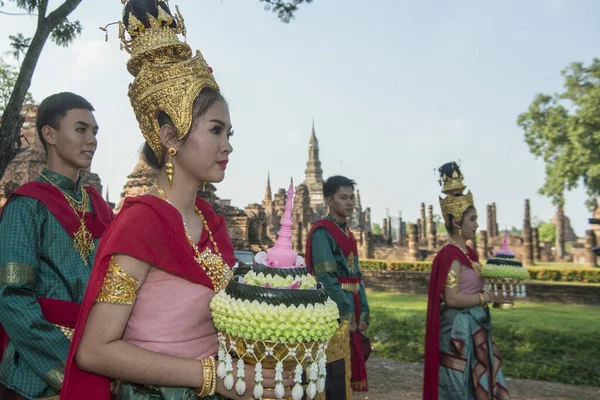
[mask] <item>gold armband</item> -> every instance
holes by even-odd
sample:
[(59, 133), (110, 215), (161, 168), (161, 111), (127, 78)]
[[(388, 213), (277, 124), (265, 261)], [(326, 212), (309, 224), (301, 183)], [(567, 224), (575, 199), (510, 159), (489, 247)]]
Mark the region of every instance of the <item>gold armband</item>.
[(216, 365), (215, 356), (210, 356), (212, 357), (200, 359), (203, 369), (203, 384), (201, 388), (196, 389), (196, 395), (201, 398), (208, 396), (213, 396), (216, 391)]
[(459, 277), (457, 273), (452, 270), (451, 270), (448, 275), (445, 285), (445, 288), (453, 288), (459, 286)]
[(125, 271), (118, 265), (113, 257), (111, 257), (101, 291), (96, 300), (97, 303), (103, 303), (123, 305), (133, 305), (133, 302), (138, 282), (133, 276)]

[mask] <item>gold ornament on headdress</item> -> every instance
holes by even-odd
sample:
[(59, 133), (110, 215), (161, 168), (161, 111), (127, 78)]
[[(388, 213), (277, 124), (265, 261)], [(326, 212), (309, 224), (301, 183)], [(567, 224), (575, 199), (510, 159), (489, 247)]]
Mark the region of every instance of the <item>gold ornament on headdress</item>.
[[(158, 159), (162, 160), (164, 148), (159, 137), (159, 126), (157, 118), (160, 112), (167, 113), (175, 126), (179, 140), (183, 139), (191, 127), (193, 116), (193, 103), (201, 90), (208, 87), (220, 90), (210, 69), (199, 50), (194, 57), (190, 46), (179, 39), (178, 34), (186, 35), (184, 20), (177, 6), (173, 17), (161, 7), (161, 3), (168, 5), (165, 0), (156, 1), (158, 12), (157, 18), (146, 13), (147, 25), (135, 17), (133, 13), (129, 13), (126, 27), (123, 22), (119, 22), (119, 37), (122, 42), (121, 48), (132, 54), (126, 68), (136, 78), (130, 85), (128, 94), (143, 135)], [(126, 4), (124, 14), (128, 12)]]
[(444, 198), (440, 197), (440, 203), (444, 220), (449, 224), (449, 215), (453, 216), (455, 221), (460, 222), (464, 213), (469, 207), (474, 206), (474, 202), (472, 194), (469, 190), (466, 195), (464, 192), (466, 188), (463, 182), (464, 177), (455, 162), (445, 165), (439, 169), (440, 175), (439, 183), (442, 187), (442, 192), (447, 196)]

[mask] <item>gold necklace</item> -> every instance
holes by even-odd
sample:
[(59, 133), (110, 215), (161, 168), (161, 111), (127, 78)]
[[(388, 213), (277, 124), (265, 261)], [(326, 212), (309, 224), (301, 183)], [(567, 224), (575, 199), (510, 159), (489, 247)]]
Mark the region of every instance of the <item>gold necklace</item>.
[[(89, 204), (89, 197), (86, 190), (82, 187), (82, 201), (78, 201), (64, 191), (43, 174), (40, 175), (63, 194), (69, 205), (79, 220), (80, 224), (79, 228), (73, 235), (73, 246), (78, 252), (85, 266), (89, 266), (88, 259), (95, 249), (95, 245), (93, 241), (93, 236), (85, 224), (85, 214), (88, 210)], [(81, 217), (78, 212), (78, 211), (82, 213)]]
[(49, 183), (61, 191), (66, 198), (69, 203), (80, 212), (84, 212), (88, 210), (89, 196), (87, 192), (83, 187), (81, 188), (82, 194), (82, 200), (78, 200), (73, 197), (68, 193), (58, 186), (42, 173), (40, 175)]
[[(184, 222), (184, 230), (188, 241), (195, 253), (194, 259), (208, 275), (213, 285), (215, 293), (223, 290), (227, 285), (232, 276), (232, 273), (229, 267), (223, 260), (220, 251), (206, 220), (203, 215), (200, 209), (195, 206), (195, 211), (202, 221), (211, 243), (216, 253), (213, 253), (207, 246), (203, 252), (200, 252), (197, 245), (193, 239)], [(165, 202), (172, 204), (166, 193), (158, 183), (153, 186)]]
[(449, 243), (455, 246), (460, 249), (471, 263), (474, 270), (480, 274), (481, 274), (482, 267), (480, 263), (478, 261), (472, 260), (466, 248), (464, 248), (459, 245), (454, 241), (450, 239)]

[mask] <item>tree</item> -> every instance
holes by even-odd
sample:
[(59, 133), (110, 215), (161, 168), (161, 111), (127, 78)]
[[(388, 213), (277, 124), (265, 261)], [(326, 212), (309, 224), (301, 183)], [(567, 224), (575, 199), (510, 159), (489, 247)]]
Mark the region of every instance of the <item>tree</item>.
[(523, 231), (514, 226), (512, 226), (509, 232), (513, 235), (521, 235)]
[(380, 235), (382, 234), (382, 230), (381, 225), (377, 223), (373, 223), (372, 226), (372, 234), (375, 235)]
[(548, 242), (554, 244), (556, 241), (556, 227), (552, 222), (547, 222), (542, 224), (538, 227), (539, 241), (542, 242)]
[(25, 54), (31, 42), (31, 38), (26, 38), (21, 32), (16, 35), (9, 35), (10, 43), (11, 49), (12, 47), (11, 53), (16, 60), (20, 66), (20, 61), (21, 57)]
[(297, 10), (299, 5), (303, 3), (307, 4), (312, 3), (313, 0), (287, 0), (289, 1), (281, 0), (258, 0), (262, 3), (265, 3), (265, 8), (267, 11), (271, 10), (278, 15), (278, 18), (285, 23), (289, 23), (290, 20), (294, 18), (294, 15)]
[[(0, 113), (2, 113), (5, 107), (9, 100), (18, 76), (18, 69), (12, 65), (6, 62), (0, 57)], [(33, 103), (34, 101), (31, 93), (27, 92), (26, 97), (25, 95), (24, 103)]]
[(594, 59), (590, 66), (585, 66), (581, 63), (573, 63), (561, 72), (564, 78), (564, 92), (551, 95), (538, 94), (529, 107), (528, 111), (518, 116), (517, 123), (525, 131), (525, 140), (532, 154), (544, 159), (546, 176), (544, 185), (540, 188), (539, 193), (549, 197), (556, 206), (563, 206), (565, 191), (573, 189), (581, 183), (586, 188), (588, 196), (587, 206), (592, 209), (595, 204), (595, 198), (600, 195), (600, 121), (600, 59)]
[[(23, 105), (26, 100), (34, 71), (46, 41), (50, 37), (53, 42), (61, 46), (68, 46), (81, 31), (81, 26), (78, 21), (70, 22), (67, 18), (83, 0), (66, 0), (53, 11), (48, 13), (48, 6), (49, 0), (9, 0), (15, 3), (17, 7), (29, 14), (37, 14), (37, 24), (35, 32), (32, 38), (26, 38), (19, 34), (13, 35), (16, 40), (11, 39), (11, 46), (18, 55), (25, 53), (9, 99), (2, 112), (0, 131), (0, 179), (9, 163), (19, 153), (20, 137), (23, 120), (20, 114)], [(0, 5), (4, 6), (4, 1)]]

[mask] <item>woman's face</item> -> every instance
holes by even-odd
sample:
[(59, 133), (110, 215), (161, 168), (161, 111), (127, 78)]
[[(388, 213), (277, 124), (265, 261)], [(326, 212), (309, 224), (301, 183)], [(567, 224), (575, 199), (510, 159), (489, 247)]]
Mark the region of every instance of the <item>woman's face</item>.
[(472, 240), (475, 238), (476, 232), (478, 228), (478, 224), (477, 220), (478, 218), (476, 209), (472, 207), (467, 210), (463, 215), (463, 220), (461, 221), (460, 228), (462, 232), (462, 237), (466, 240)]
[(233, 132), (228, 108), (225, 102), (217, 100), (199, 117), (194, 120), (191, 130), (184, 145), (180, 147), (174, 159), (176, 173), (180, 169), (200, 182), (221, 182), (224, 178), (229, 156), (233, 150), (229, 140)]

